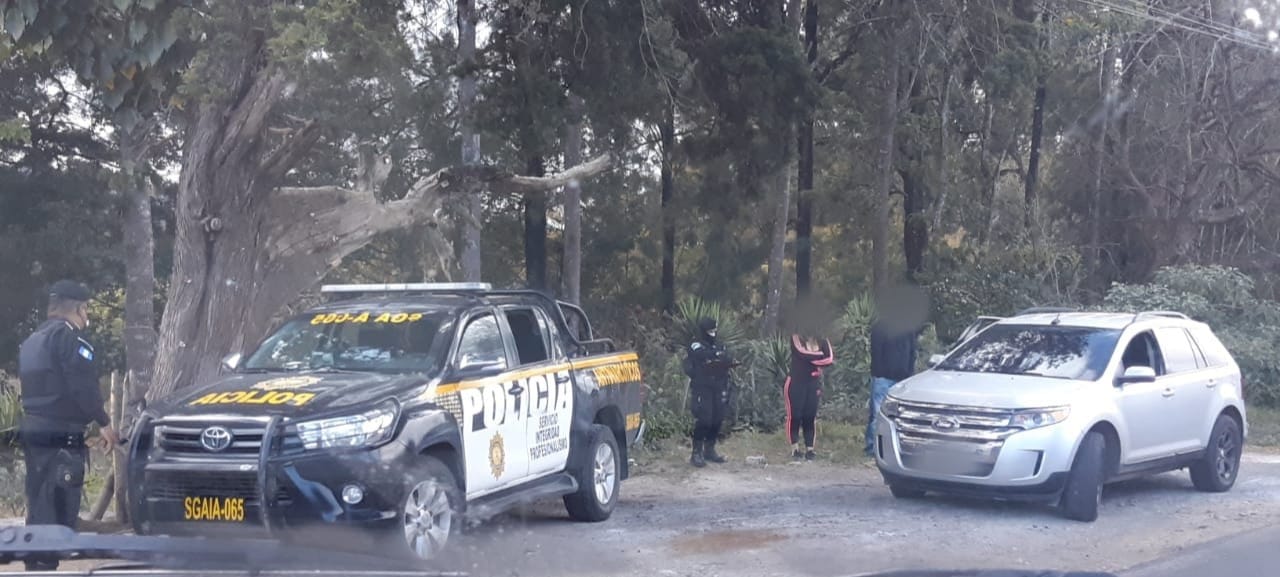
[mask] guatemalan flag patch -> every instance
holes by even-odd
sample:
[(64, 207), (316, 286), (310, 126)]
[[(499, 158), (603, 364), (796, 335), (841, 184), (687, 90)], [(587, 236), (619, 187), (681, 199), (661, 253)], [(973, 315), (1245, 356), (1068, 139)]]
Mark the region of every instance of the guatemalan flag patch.
[(93, 360), (93, 351), (88, 347), (84, 346), (80, 346), (78, 350), (78, 354), (85, 359), (91, 361)]

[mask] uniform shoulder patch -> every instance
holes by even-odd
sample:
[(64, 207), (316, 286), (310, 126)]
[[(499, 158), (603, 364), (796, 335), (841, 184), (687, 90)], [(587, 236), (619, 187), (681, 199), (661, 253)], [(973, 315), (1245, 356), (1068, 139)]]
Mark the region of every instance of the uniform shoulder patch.
[(703, 348), (703, 344), (700, 342), (696, 342), (696, 341), (690, 345), (690, 349), (693, 350), (698, 350), (702, 348)]
[(78, 354), (83, 358), (89, 361), (93, 361), (94, 354), (91, 348), (81, 345), (78, 349)]

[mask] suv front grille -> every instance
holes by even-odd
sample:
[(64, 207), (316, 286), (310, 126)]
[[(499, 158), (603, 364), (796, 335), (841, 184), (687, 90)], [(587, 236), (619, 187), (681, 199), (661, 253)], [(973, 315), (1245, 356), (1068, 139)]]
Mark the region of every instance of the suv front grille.
[(899, 402), (898, 416), (893, 418), (899, 435), (900, 456), (905, 467), (933, 473), (981, 477), (990, 475), (994, 468), (1005, 438), (1023, 429), (1008, 426), (1013, 411), (949, 405)]

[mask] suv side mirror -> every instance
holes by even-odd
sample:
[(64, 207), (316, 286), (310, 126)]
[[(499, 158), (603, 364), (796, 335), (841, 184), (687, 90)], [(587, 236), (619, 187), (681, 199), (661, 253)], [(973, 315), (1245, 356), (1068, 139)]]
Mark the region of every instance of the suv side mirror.
[(1121, 376), (1117, 378), (1117, 384), (1121, 385), (1137, 383), (1147, 383), (1156, 381), (1156, 374), (1153, 368), (1145, 366), (1131, 366), (1126, 368)]
[(224, 369), (228, 371), (233, 371), (237, 369), (242, 359), (242, 354), (237, 352), (238, 353), (233, 353), (226, 356), (221, 360), (221, 364)]
[(929, 368), (933, 368), (942, 363), (945, 359), (947, 355), (941, 354), (934, 354), (929, 358), (928, 363)]

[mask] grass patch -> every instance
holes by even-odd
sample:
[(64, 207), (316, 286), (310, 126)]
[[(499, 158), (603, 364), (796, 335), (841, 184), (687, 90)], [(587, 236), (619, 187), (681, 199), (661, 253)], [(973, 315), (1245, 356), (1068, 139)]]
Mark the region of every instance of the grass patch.
[[(819, 419), (815, 447), (819, 460), (846, 465), (860, 464), (865, 460), (862, 455), (865, 424), (833, 421), (825, 422)], [(791, 457), (791, 448), (783, 430), (768, 433), (751, 430), (746, 430), (733, 433), (717, 445), (717, 451), (739, 462), (753, 456), (762, 456), (771, 464), (786, 462)], [(647, 473), (660, 473), (689, 468), (690, 442), (688, 438), (669, 438), (648, 443), (644, 449), (635, 451), (631, 456)]]
[(1276, 449), (1280, 448), (1280, 409), (1256, 407), (1248, 408), (1247, 416), (1249, 429), (1248, 446), (1255, 448), (1263, 448)]

